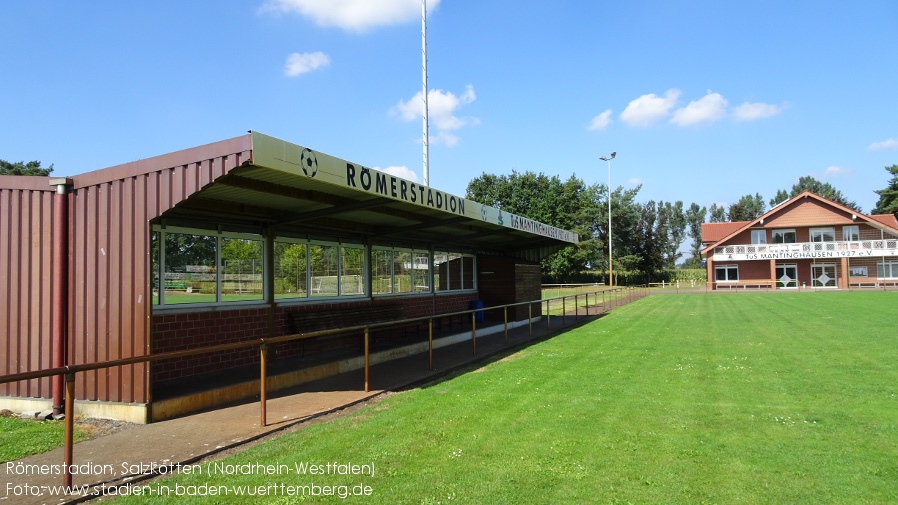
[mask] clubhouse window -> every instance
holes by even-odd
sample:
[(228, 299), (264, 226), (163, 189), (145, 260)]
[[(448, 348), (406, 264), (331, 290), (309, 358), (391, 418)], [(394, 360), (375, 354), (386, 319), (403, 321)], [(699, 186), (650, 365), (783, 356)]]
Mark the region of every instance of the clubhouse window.
[(842, 241), (859, 241), (859, 226), (855, 225), (850, 226), (842, 226)]
[(767, 244), (766, 231), (767, 230), (761, 229), (759, 230), (751, 230), (751, 244)]
[(809, 233), (811, 242), (835, 242), (835, 229), (831, 227), (827, 227), (825, 228), (810, 228)]
[(782, 229), (778, 230), (772, 230), (772, 243), (777, 244), (785, 244), (796, 243), (796, 233), (794, 229)]
[(877, 263), (877, 278), (882, 279), (898, 279), (898, 261), (886, 261)]
[(716, 265), (715, 268), (715, 280), (718, 282), (736, 282), (739, 280), (738, 273), (738, 265)]

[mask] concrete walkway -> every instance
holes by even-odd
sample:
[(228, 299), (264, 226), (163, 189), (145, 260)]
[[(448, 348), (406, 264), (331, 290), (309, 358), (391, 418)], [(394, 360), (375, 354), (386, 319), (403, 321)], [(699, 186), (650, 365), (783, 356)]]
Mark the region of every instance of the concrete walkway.
[(581, 308), (578, 320), (572, 315), (566, 316), (563, 326), (561, 317), (552, 317), (549, 329), (545, 320), (533, 323), (532, 337), (526, 325), (509, 331), (508, 344), (504, 342), (503, 325), (499, 324), (497, 333), (481, 337), (487, 328), (478, 329), (476, 356), (470, 341), (434, 349), (434, 370), (429, 370), (427, 353), (414, 355), (375, 365), (370, 368), (370, 392), (364, 392), (364, 370), (356, 370), (269, 394), (267, 405), (267, 426), (260, 426), (260, 403), (256, 400), (157, 423), (138, 426), (74, 445), (73, 462), (83, 474), (73, 474), (73, 486), (84, 489), (74, 493), (62, 490), (63, 476), (56, 471), (64, 465), (62, 448), (0, 465), (0, 504), (47, 504), (75, 503), (94, 498), (83, 494), (145, 480), (159, 473), (176, 473), (178, 465), (193, 464), (218, 453), (293, 427), (329, 413), (333, 413), (373, 399), (386, 391), (395, 391), (436, 380), (478, 362), (494, 360), (505, 352), (512, 352), (523, 344), (540, 340), (563, 329), (595, 318), (602, 308), (592, 307), (589, 316)]

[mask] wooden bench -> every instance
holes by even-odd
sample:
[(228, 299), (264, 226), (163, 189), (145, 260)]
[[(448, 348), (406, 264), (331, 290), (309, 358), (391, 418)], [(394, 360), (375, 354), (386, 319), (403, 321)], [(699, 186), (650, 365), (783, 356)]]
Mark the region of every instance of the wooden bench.
[[(362, 307), (356, 307), (296, 310), (289, 312), (287, 316), (288, 328), (291, 334), (307, 333), (317, 331), (352, 327), (401, 320), (403, 316), (403, 307), (399, 304), (387, 304), (381, 303)], [(335, 333), (302, 339), (302, 355), (304, 355), (306, 346), (312, 343), (317, 344), (319, 351), (323, 349), (323, 345), (326, 341), (345, 339), (349, 333), (344, 331)], [(384, 334), (391, 328), (385, 328), (376, 332), (379, 336)]]
[(751, 281), (723, 282), (715, 281), (714, 285), (716, 290), (720, 290), (727, 289), (731, 290), (736, 289), (747, 290), (748, 288), (769, 290), (775, 288), (776, 281), (770, 280), (766, 281), (762, 280), (753, 280)]

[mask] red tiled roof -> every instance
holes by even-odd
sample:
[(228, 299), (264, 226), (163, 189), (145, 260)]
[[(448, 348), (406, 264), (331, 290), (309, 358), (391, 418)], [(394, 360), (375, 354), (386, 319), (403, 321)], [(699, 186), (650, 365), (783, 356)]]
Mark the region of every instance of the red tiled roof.
[(898, 218), (893, 214), (881, 214), (879, 215), (870, 215), (869, 217), (874, 220), (889, 227), (893, 228), (898, 229)]
[(702, 223), (701, 228), (702, 243), (714, 243), (724, 238), (740, 229), (750, 222), (748, 221), (740, 221), (738, 222), (728, 222)]

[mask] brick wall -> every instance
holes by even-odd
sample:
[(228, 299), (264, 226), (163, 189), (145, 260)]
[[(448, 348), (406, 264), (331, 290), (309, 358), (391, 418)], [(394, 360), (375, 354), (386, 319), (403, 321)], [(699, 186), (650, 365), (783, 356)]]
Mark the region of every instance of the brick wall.
[[(191, 349), (201, 347), (259, 339), (267, 336), (268, 311), (264, 308), (251, 309), (219, 310), (218, 311), (154, 315), (152, 319), (152, 353), (158, 353)], [(156, 382), (180, 378), (191, 375), (219, 370), (230, 367), (259, 363), (259, 351), (255, 348), (248, 348), (162, 361), (152, 364), (152, 381)]]

